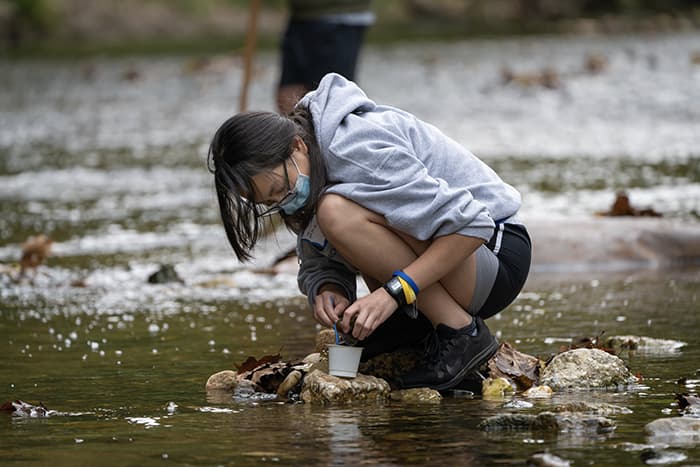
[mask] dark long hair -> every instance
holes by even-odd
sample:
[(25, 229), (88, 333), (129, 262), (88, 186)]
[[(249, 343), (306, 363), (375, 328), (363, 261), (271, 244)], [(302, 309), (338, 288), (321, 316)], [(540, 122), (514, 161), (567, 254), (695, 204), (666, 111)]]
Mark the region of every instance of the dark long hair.
[(298, 108), (287, 117), (271, 112), (246, 112), (238, 114), (226, 120), (216, 132), (209, 147), (208, 168), (214, 175), (216, 190), (222, 222), (228, 239), (238, 259), (243, 262), (252, 258), (252, 249), (263, 234), (265, 218), (260, 215), (265, 209), (255, 198), (252, 177), (271, 170), (283, 163), (291, 156), (294, 137), (298, 135), (304, 142), (309, 152), (311, 192), (306, 205), (294, 215), (287, 216), (282, 213), (282, 217), (287, 227), (297, 234), (306, 227), (313, 216), (320, 196), (326, 184), (325, 164), (316, 140), (310, 112), (305, 108)]

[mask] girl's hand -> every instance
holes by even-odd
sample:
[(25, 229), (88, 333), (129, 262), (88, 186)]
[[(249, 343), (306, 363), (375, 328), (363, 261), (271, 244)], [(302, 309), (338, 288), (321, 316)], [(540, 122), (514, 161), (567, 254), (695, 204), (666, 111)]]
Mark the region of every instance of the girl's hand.
[(314, 303), (314, 317), (318, 322), (327, 327), (333, 327), (348, 306), (349, 304), (349, 300), (339, 292), (331, 290), (325, 290), (316, 296)]
[[(345, 309), (340, 326), (345, 333), (350, 334), (357, 339), (362, 340), (368, 336), (387, 319), (398, 307), (396, 301), (383, 288), (379, 288), (369, 295), (359, 299)], [(354, 327), (350, 327), (354, 317)]]

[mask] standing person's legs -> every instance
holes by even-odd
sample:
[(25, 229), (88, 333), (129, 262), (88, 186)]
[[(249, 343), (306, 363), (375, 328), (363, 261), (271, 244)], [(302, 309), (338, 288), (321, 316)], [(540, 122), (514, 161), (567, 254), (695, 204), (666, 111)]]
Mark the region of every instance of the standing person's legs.
[(326, 73), (336, 72), (353, 81), (366, 26), (352, 26), (329, 22), (308, 20), (294, 21), (289, 23), (282, 42), (282, 70), (277, 95), (278, 110), (284, 114), (291, 112), (298, 101), (307, 92), (315, 88)]

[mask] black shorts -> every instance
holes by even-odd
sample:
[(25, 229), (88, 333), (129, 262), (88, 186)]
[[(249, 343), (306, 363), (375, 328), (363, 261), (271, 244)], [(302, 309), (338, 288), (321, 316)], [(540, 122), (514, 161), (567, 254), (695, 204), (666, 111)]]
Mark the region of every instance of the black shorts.
[(494, 234), (485, 246), (498, 260), (497, 270), (493, 284), (484, 302), (478, 309), (470, 312), (486, 319), (505, 309), (517, 296), (522, 289), (528, 276), (531, 262), (531, 241), (528, 233), (524, 225), (510, 224), (498, 224)]
[(315, 89), (323, 76), (331, 72), (335, 72), (350, 80), (354, 80), (356, 66), (366, 27), (319, 21), (293, 20), (289, 23), (282, 42), (282, 71), (279, 86), (285, 85), (300, 84), (309, 89)]

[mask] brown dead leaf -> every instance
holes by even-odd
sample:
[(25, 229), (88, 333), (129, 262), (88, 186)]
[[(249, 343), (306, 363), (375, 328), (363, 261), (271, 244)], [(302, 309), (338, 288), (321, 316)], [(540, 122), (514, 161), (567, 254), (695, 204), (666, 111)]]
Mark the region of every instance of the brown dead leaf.
[(596, 213), (601, 216), (607, 216), (616, 217), (621, 216), (644, 217), (662, 217), (662, 214), (659, 213), (650, 208), (638, 209), (632, 206), (629, 197), (625, 191), (620, 191), (616, 193), (616, 197), (609, 211)]
[(493, 378), (503, 377), (515, 383), (520, 391), (528, 389), (538, 382), (539, 376), (540, 360), (536, 357), (522, 353), (513, 348), (509, 343), (503, 341), (494, 357), (488, 362), (489, 376)]
[(31, 236), (22, 244), (22, 255), (20, 261), (20, 275), (24, 275), (27, 270), (36, 270), (37, 267), (44, 263), (46, 259), (50, 256), (53, 240), (45, 234), (41, 234), (37, 236)]
[(259, 360), (254, 357), (250, 356), (240, 365), (234, 363), (234, 365), (240, 374), (246, 372), (253, 370), (263, 365), (270, 363), (278, 363), (281, 359), (281, 354), (276, 354), (274, 355), (265, 355)]

